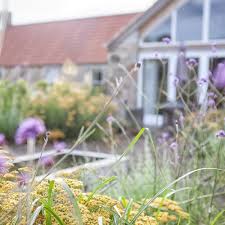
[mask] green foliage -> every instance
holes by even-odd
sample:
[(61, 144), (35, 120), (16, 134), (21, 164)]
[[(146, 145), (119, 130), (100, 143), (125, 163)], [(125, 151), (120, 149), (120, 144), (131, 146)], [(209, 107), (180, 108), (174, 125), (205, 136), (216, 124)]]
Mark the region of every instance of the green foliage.
[(1, 82), (0, 80), (0, 97), (1, 95), (0, 102), (0, 132), (5, 134), (8, 140), (12, 140), (14, 136), (15, 131), (18, 125), (25, 117), (29, 103), (29, 92), (27, 86), (27, 85), (24, 81), (20, 80), (14, 83), (11, 82), (6, 80), (2, 80)]

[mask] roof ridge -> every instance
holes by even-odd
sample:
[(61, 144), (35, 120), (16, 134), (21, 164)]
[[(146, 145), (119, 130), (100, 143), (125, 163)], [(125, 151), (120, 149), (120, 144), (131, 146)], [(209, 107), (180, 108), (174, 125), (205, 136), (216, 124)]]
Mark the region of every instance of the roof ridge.
[(103, 15), (99, 15), (87, 17), (75, 18), (67, 18), (59, 20), (44, 21), (36, 22), (31, 22), (31, 23), (10, 25), (9, 27), (18, 27), (27, 26), (47, 24), (57, 23), (61, 23), (77, 21), (86, 20), (97, 19), (108, 18), (124, 16), (129, 16), (141, 13), (142, 11), (138, 11), (134, 12), (122, 13), (115, 14)]

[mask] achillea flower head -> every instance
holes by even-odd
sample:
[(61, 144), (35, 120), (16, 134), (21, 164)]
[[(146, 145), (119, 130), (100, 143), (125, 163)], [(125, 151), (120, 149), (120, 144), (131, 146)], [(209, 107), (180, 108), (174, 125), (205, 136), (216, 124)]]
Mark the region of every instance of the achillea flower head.
[(191, 58), (191, 59), (186, 60), (186, 65), (192, 68), (196, 67), (198, 64), (198, 63), (195, 59)]
[(30, 175), (27, 173), (23, 172), (19, 174), (17, 179), (18, 185), (21, 186), (19, 187), (24, 186), (28, 184), (30, 179)]
[(54, 142), (54, 148), (57, 152), (61, 152), (63, 150), (67, 147), (67, 144), (65, 142), (61, 141), (62, 142)]
[(164, 37), (163, 39), (162, 37), (162, 42), (164, 42), (166, 44), (170, 44), (171, 43), (171, 39), (168, 37)]
[(212, 78), (213, 84), (214, 84), (216, 88), (220, 89), (224, 89), (225, 87), (225, 62), (223, 63), (219, 63), (216, 68), (214, 72), (213, 73)]
[(0, 175), (3, 175), (7, 173), (9, 169), (9, 168), (7, 160), (4, 156), (0, 155)]
[(53, 166), (54, 164), (54, 160), (52, 156), (46, 156), (40, 159), (40, 163), (43, 167), (48, 168)]
[(35, 139), (36, 138), (40, 135), (46, 132), (46, 129), (44, 124), (42, 120), (35, 118), (27, 118), (22, 122), (16, 132), (15, 139), (16, 144), (22, 144), (26, 142), (29, 138)]
[(4, 145), (6, 143), (6, 139), (4, 134), (0, 133), (0, 145)]
[(225, 131), (223, 130), (221, 130), (217, 132), (216, 135), (217, 138), (225, 138)]

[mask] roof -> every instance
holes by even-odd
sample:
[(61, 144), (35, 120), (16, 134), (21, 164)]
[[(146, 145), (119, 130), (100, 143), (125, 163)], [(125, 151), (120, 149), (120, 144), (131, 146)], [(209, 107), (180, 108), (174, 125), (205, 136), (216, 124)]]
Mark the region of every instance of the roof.
[(155, 3), (147, 10), (143, 13), (138, 16), (127, 25), (127, 26), (120, 30), (120, 32), (110, 40), (107, 45), (107, 48), (111, 49), (116, 47), (119, 44), (127, 37), (136, 30), (140, 28), (144, 24), (157, 14), (158, 12), (166, 7), (170, 4), (176, 1), (177, 2), (179, 2), (179, 0), (172, 1), (170, 0), (155, 0)]
[(10, 26), (6, 29), (5, 38), (3, 45), (2, 53), (0, 57), (0, 65), (8, 66), (21, 65), (32, 65), (63, 64), (66, 59), (68, 58), (77, 64), (103, 64), (107, 62), (107, 50), (106, 45), (112, 37), (131, 21), (138, 14), (136, 13), (129, 14), (108, 16), (61, 21), (36, 24), (14, 26)]

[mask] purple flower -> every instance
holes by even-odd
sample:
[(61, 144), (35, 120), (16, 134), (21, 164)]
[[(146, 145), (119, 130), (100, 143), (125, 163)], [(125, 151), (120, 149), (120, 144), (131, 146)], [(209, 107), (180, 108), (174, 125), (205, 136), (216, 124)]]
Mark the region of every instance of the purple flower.
[(172, 135), (168, 132), (162, 132), (161, 136), (164, 140), (168, 140), (171, 136)]
[(109, 123), (111, 123), (115, 121), (115, 118), (114, 117), (110, 115), (110, 116), (107, 117), (106, 121)]
[(166, 44), (170, 44), (171, 40), (169, 37), (164, 37), (163, 39), (162, 37), (162, 42), (164, 42)]
[(15, 139), (16, 144), (20, 144), (24, 143), (30, 138), (34, 139), (40, 135), (44, 133), (45, 133), (46, 129), (44, 124), (42, 120), (35, 118), (27, 118), (22, 122), (16, 132)]
[(173, 150), (177, 150), (178, 146), (177, 142), (173, 142), (170, 146), (171, 149)]
[(214, 99), (213, 98), (209, 98), (208, 101), (208, 107), (213, 108), (217, 107), (216, 106), (216, 103)]
[(58, 152), (60, 152), (66, 148), (67, 146), (65, 142), (61, 141), (62, 142), (54, 142), (54, 149)]
[(17, 181), (19, 186), (24, 186), (28, 184), (30, 179), (30, 175), (27, 173), (20, 173), (18, 176)]
[(6, 158), (5, 157), (0, 155), (0, 175), (3, 175), (7, 173), (9, 169), (8, 163)]
[(217, 97), (217, 95), (213, 92), (209, 92), (208, 95), (209, 99), (210, 98), (216, 99)]
[(4, 134), (0, 133), (0, 145), (4, 145), (6, 143), (6, 139)]
[(180, 82), (180, 79), (177, 75), (174, 79), (174, 85), (177, 86), (178, 86)]
[(225, 138), (225, 131), (223, 130), (221, 130), (217, 132), (216, 135), (217, 138)]
[(225, 63), (219, 63), (216, 68), (214, 72), (213, 73), (212, 79), (213, 83), (214, 84), (216, 88), (221, 89), (225, 88)]
[(213, 53), (217, 52), (217, 47), (215, 43), (214, 42), (211, 46), (211, 49)]
[(192, 68), (196, 67), (198, 64), (198, 63), (195, 59), (191, 58), (191, 59), (186, 60), (186, 65)]
[(198, 80), (197, 84), (200, 86), (205, 85), (203, 84), (207, 84), (208, 80), (206, 78), (202, 78)]
[(46, 168), (52, 167), (54, 164), (54, 160), (52, 156), (46, 156), (40, 159), (40, 161), (41, 165)]

